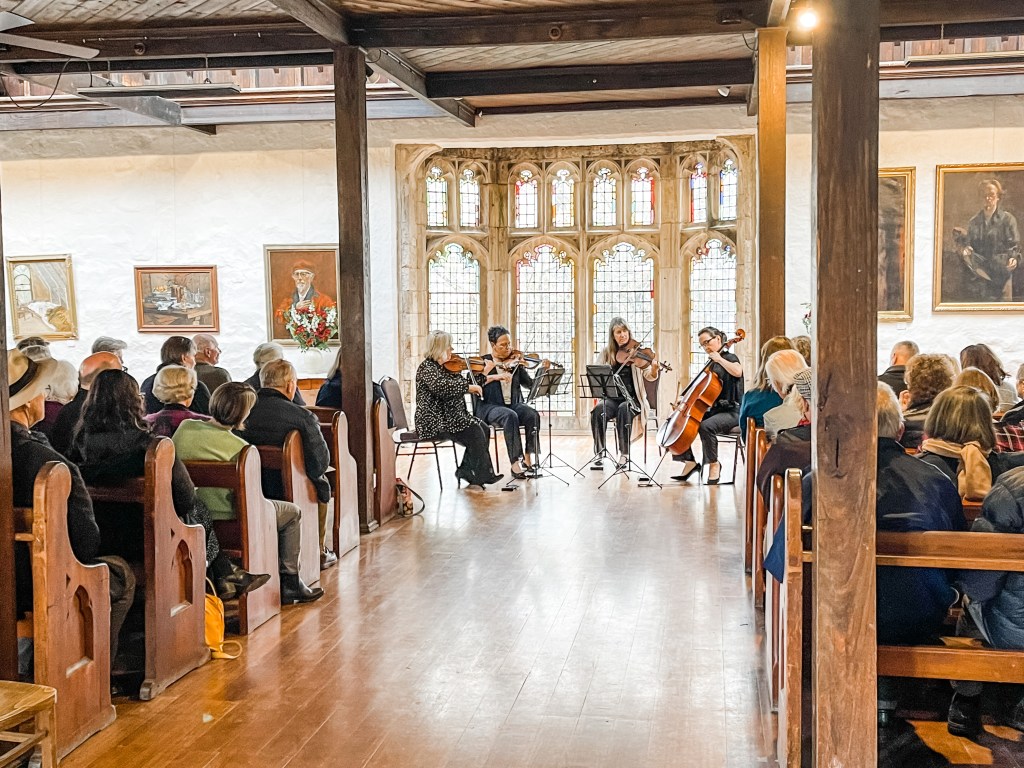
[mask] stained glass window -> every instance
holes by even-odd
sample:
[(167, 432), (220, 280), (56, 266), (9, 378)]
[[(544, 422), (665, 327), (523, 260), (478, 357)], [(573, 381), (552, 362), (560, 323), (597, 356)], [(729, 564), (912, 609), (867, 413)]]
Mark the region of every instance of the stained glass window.
[(574, 362), (575, 334), (574, 264), (552, 245), (542, 245), (525, 254), (516, 264), (516, 341), (522, 349), (537, 353), (565, 367), (564, 394), (552, 396), (551, 409), (560, 413), (575, 413)]
[(481, 223), (481, 203), (480, 182), (475, 172), (471, 168), (466, 168), (460, 174), (459, 185), (460, 226), (464, 228), (478, 228)]
[(427, 227), (448, 227), (448, 182), (440, 168), (434, 165), (427, 174), (426, 187)]
[(593, 182), (592, 203), (592, 215), (593, 225), (598, 227), (615, 226), (616, 222), (616, 179), (609, 167), (599, 169)]
[(707, 362), (707, 354), (699, 345), (696, 338), (699, 330), (707, 326), (713, 326), (728, 334), (732, 333), (736, 324), (737, 308), (736, 300), (737, 272), (736, 254), (731, 246), (716, 238), (707, 240), (704, 246), (698, 249), (690, 264), (690, 377), (694, 377)]
[(719, 220), (726, 220), (736, 219), (737, 215), (738, 189), (738, 169), (732, 158), (726, 160), (720, 173)]
[(538, 197), (538, 181), (531, 170), (523, 170), (518, 175), (515, 185), (515, 208), (514, 227), (519, 228), (536, 229), (538, 225), (539, 202)]
[(558, 170), (552, 183), (551, 197), (552, 221), (554, 227), (572, 227), (575, 223), (574, 179), (572, 178), (569, 170), (563, 168)]
[(642, 166), (633, 174), (631, 181), (631, 223), (636, 226), (644, 226), (653, 225), (655, 218), (655, 201), (654, 178), (649, 168)]
[(429, 330), (445, 330), (452, 334), (455, 352), (477, 354), (480, 343), (480, 267), (478, 261), (460, 245), (452, 243), (437, 251), (429, 261), (428, 270)]
[(624, 318), (629, 325), (636, 339), (644, 341), (646, 346), (653, 346), (654, 310), (654, 265), (643, 249), (639, 249), (628, 243), (620, 243), (603, 252), (603, 258), (596, 261), (594, 270), (593, 297), (594, 308), (593, 325), (594, 354), (606, 346), (611, 318), (618, 316)]
[(702, 223), (707, 221), (707, 173), (703, 163), (698, 163), (690, 175), (690, 223)]

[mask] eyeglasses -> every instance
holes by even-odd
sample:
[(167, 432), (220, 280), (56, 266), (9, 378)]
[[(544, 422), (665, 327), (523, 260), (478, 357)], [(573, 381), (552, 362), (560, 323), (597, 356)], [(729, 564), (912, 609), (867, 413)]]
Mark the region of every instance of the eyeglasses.
[(710, 345), (711, 341), (712, 343), (713, 338), (709, 338), (702, 341), (698, 340), (699, 345), (703, 348), (705, 348)]
[(123, 365), (122, 366), (121, 368), (122, 372), (126, 372), (128, 371), (128, 367)]

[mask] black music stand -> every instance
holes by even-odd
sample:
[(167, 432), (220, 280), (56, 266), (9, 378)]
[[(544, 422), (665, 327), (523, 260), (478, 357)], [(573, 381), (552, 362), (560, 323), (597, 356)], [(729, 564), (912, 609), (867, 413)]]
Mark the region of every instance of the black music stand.
[(566, 481), (552, 471), (555, 467), (555, 460), (561, 463), (557, 466), (563, 466), (573, 470), (573, 474), (582, 474), (563, 459), (554, 454), (552, 448), (552, 417), (551, 396), (558, 394), (564, 374), (564, 368), (554, 366), (535, 375), (533, 380), (533, 384), (525, 400), (526, 404), (531, 404), (540, 397), (547, 397), (547, 413), (549, 453), (536, 465), (539, 472), (548, 474), (568, 485)]

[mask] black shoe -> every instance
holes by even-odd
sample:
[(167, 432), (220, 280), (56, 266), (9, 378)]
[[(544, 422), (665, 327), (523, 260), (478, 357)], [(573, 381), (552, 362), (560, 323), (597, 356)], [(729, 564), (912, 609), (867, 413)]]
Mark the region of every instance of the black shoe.
[(693, 474), (701, 471), (702, 465), (699, 463), (694, 462), (694, 466), (689, 470), (678, 475), (671, 476), (670, 479), (675, 480), (680, 482), (684, 482), (690, 478)]
[(320, 570), (323, 571), (337, 564), (338, 560), (338, 555), (328, 548), (324, 548), (320, 554)]
[(477, 484), (483, 487), (489, 484), (496, 483), (501, 480), (504, 476), (503, 474), (493, 474), (487, 479), (479, 481)]
[[(721, 471), (721, 464), (718, 462), (714, 462), (709, 465), (709, 476), (705, 483), (707, 485), (715, 485), (719, 484)], [(716, 465), (718, 466), (719, 473), (719, 477), (710, 478), (711, 468)]]
[(596, 459), (591, 465), (589, 469), (595, 471), (599, 471), (603, 470), (603, 463), (602, 459)]
[(297, 574), (282, 574), (280, 575), (281, 587), (281, 605), (290, 605), (298, 603), (306, 603), (315, 601), (324, 596), (323, 588), (317, 587), (311, 588), (302, 582)]
[(1019, 731), (1024, 732), (1024, 697), (1017, 702), (1006, 722), (1009, 727)]
[(948, 711), (947, 724), (948, 732), (955, 736), (973, 738), (979, 735), (982, 730), (981, 714), (980, 710), (981, 696), (967, 697), (955, 692)]
[(541, 471), (537, 465), (532, 465), (525, 468), (524, 472), (527, 479), (536, 479), (542, 477)]
[(515, 479), (526, 479), (532, 476), (531, 472), (531, 468), (526, 468), (519, 470), (514, 469), (510, 467), (510, 472), (511, 476)]
[(223, 601), (233, 600), (266, 584), (270, 579), (270, 574), (252, 574), (232, 563), (232, 571), (228, 576), (216, 580), (214, 584), (216, 595)]

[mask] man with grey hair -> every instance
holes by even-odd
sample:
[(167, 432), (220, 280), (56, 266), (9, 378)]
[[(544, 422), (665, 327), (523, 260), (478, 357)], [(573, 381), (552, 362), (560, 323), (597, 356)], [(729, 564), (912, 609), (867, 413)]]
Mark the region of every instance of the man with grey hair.
[[(306, 473), (316, 489), (320, 509), (319, 530), (321, 550), (321, 570), (337, 563), (337, 555), (326, 546), (326, 521), (327, 505), (331, 498), (331, 487), (325, 476), (330, 460), (329, 449), (321, 431), (317, 417), (307, 409), (294, 403), (293, 399), (297, 389), (297, 373), (290, 362), (282, 360), (273, 360), (263, 365), (260, 371), (260, 387), (257, 391), (257, 401), (245, 421), (245, 428), (237, 434), (252, 445), (282, 446), (287, 435), (295, 429), (299, 432), (303, 447)], [(284, 499), (284, 489), (279, 472), (263, 472), (263, 495), (270, 499)]]
[(226, 369), (216, 366), (220, 359), (221, 351), (217, 339), (212, 335), (203, 333), (193, 336), (193, 342), (196, 347), (195, 358), (196, 362), (194, 370), (199, 381), (206, 385), (211, 394), (222, 384), (231, 381), (231, 375)]
[(107, 336), (99, 336), (93, 343), (91, 351), (94, 354), (101, 352), (108, 352), (116, 355), (123, 365), (123, 352), (128, 347), (125, 341), (115, 338)]
[[(258, 345), (253, 354), (253, 361), (256, 367), (254, 374), (244, 381), (257, 392), (261, 389), (260, 374), (263, 367), (268, 363), (277, 360), (282, 360), (284, 356), (283, 346), (275, 342), (266, 342)], [(306, 405), (297, 387), (292, 402), (300, 406)]]
[(919, 347), (914, 341), (904, 340), (896, 343), (891, 350), (890, 365), (883, 373), (878, 376), (878, 380), (887, 384), (891, 387), (897, 396), (907, 388), (904, 379), (906, 362), (919, 353)]

